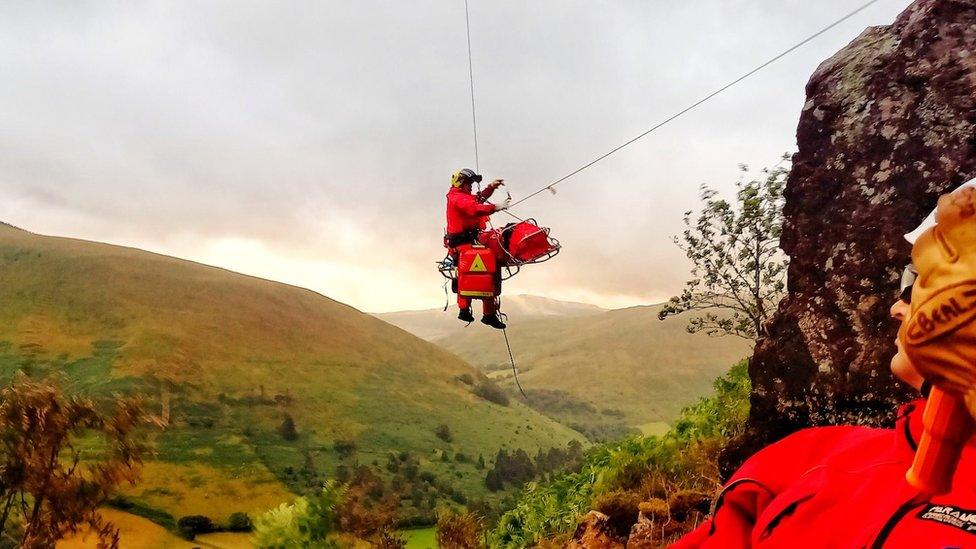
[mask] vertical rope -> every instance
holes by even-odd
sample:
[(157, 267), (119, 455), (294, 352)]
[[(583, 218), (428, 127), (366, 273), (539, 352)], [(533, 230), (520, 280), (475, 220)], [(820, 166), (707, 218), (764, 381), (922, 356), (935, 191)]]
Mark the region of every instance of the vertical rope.
[[(471, 105), (475, 160), (476, 172), (480, 174), (480, 162), (478, 146), (478, 137), (476, 113), (475, 91), (473, 73), (469, 9), (468, 0), (465, 0), (465, 16), (467, 40)], [(502, 329), (513, 371), (515, 382), (523, 397), (528, 398), (518, 379), (518, 372), (506, 329)]]
[(509, 356), (512, 367), (513, 374), (514, 380), (517, 386), (523, 397), (527, 399), (527, 395), (521, 385), (518, 376), (518, 372), (513, 354), (507, 333), (507, 329), (502, 329)]
[(465, 16), (467, 36), (467, 41), (469, 68), (470, 94), (471, 98), (472, 122), (473, 126), (474, 148), (476, 172), (480, 173), (480, 162), (478, 146), (478, 137), (476, 115), (475, 95), (471, 43), (471, 38), (469, 17), (468, 0), (465, 0)]

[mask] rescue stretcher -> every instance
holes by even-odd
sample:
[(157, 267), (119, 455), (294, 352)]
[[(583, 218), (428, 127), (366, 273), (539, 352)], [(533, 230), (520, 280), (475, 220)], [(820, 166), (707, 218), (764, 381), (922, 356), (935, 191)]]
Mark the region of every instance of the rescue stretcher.
[(466, 245), (450, 250), (445, 258), (437, 263), (438, 270), (443, 277), (451, 281), (452, 290), (462, 296), (476, 298), (497, 297), (501, 292), (501, 282), (517, 275), (522, 266), (545, 262), (559, 254), (561, 247), (560, 242), (550, 235), (550, 228), (540, 227), (534, 219), (528, 219), (517, 223), (509, 224), (502, 228), (484, 232), (478, 243)]

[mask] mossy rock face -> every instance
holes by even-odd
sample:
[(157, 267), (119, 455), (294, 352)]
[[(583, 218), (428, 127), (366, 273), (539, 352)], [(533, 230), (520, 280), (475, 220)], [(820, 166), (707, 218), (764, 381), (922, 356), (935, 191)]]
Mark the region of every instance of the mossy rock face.
[(811, 76), (797, 131), (798, 149), (788, 181), (781, 246), (790, 259), (788, 294), (756, 348), (750, 367), (754, 391), (748, 433), (727, 452), (722, 471), (726, 475), (758, 448), (803, 427), (843, 423), (889, 425), (898, 404), (910, 398), (908, 391), (897, 384), (888, 370), (897, 326), (888, 319), (888, 310), (898, 291), (898, 273), (909, 261), (910, 246), (902, 236), (918, 225), (934, 207), (938, 196), (976, 176), (976, 7), (975, 1), (917, 0), (889, 26), (872, 27), (824, 63)]

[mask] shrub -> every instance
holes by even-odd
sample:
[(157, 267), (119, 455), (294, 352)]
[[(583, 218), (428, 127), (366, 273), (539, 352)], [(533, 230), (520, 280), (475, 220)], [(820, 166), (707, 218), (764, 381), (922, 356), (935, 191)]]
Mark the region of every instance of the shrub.
[(337, 544), (329, 538), (334, 528), (336, 508), (344, 490), (334, 482), (328, 482), (318, 495), (310, 498), (302, 497), (297, 498), (291, 503), (284, 503), (258, 517), (254, 524), (254, 543), (260, 548), (272, 549), (297, 547), (338, 548)]
[(250, 518), (246, 513), (240, 512), (236, 512), (229, 515), (228, 530), (234, 532), (248, 532), (252, 530), (253, 524)]
[(389, 530), (383, 530), (375, 539), (373, 545), (379, 549), (406, 549), (407, 545), (406, 540), (399, 533)]
[(355, 441), (347, 440), (338, 440), (334, 442), (334, 449), (341, 459), (345, 459), (351, 457), (355, 453), (357, 446)]
[(473, 390), (474, 394), (488, 401), (504, 406), (508, 406), (510, 401), (506, 392), (491, 380), (485, 379), (478, 383)]
[(278, 431), (282, 438), (287, 441), (294, 441), (298, 439), (298, 435), (295, 423), (291, 415), (285, 412), (282, 422), (279, 426)]
[(439, 424), (435, 430), (435, 435), (440, 439), (444, 441), (449, 443), (453, 441), (453, 435), (448, 425), (444, 424)]
[(351, 483), (346, 486), (336, 508), (336, 518), (339, 529), (346, 533), (351, 533), (362, 538), (368, 538), (388, 529), (393, 525), (399, 505), (399, 495), (387, 489), (381, 477), (368, 467), (359, 467)]
[(182, 517), (177, 522), (177, 526), (180, 533), (183, 537), (189, 540), (193, 540), (196, 535), (213, 532), (215, 529), (212, 520), (208, 517), (201, 515), (191, 515)]
[(469, 386), (474, 384), (474, 377), (469, 373), (464, 373), (457, 377), (458, 380), (465, 384)]
[(483, 546), (483, 528), (478, 518), (470, 512), (457, 513), (449, 509), (443, 509), (437, 512), (436, 537), (438, 546), (442, 549), (476, 549)]

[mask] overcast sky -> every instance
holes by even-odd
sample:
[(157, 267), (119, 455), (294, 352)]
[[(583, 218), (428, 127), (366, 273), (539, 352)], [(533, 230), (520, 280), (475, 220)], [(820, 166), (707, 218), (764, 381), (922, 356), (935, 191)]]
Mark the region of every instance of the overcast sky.
[[(0, 219), (35, 232), (134, 246), (307, 287), (370, 312), (439, 307), (445, 299), (433, 262), (443, 256), (444, 197), (453, 170), (474, 164), (463, 0), (358, 2), (3, 2), (0, 6)], [(587, 162), (825, 26), (861, 3), (848, 0), (540, 1), (469, 0), (482, 172), (487, 180), (502, 176), (516, 199)], [(505, 287), (508, 293), (529, 293), (614, 307), (657, 302), (680, 290), (689, 266), (670, 238), (681, 230), (682, 212), (695, 207), (701, 182), (729, 192), (742, 162), (760, 168), (795, 148), (795, 131), (807, 80), (816, 66), (871, 25), (889, 24), (909, 0), (884, 0), (704, 106), (563, 184), (557, 195), (541, 194), (515, 210), (552, 228), (565, 250), (554, 262), (527, 268)]]

